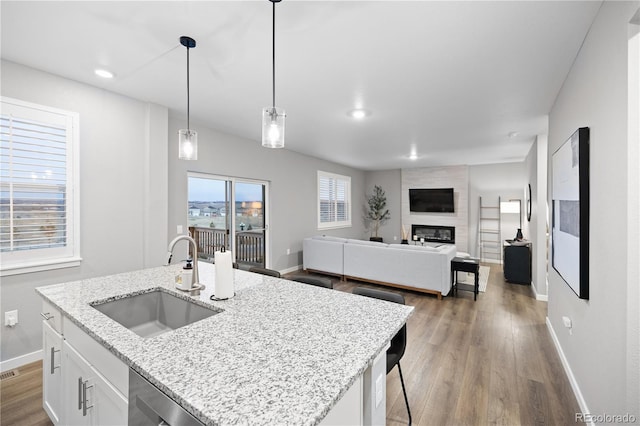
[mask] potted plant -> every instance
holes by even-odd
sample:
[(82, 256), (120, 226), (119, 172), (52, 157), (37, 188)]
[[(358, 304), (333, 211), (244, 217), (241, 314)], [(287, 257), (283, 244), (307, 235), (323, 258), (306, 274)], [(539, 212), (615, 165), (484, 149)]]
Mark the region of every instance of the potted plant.
[(371, 226), (372, 235), (370, 238), (371, 241), (377, 241), (381, 242), (383, 241), (382, 237), (378, 237), (378, 233), (380, 226), (384, 224), (390, 217), (390, 213), (386, 206), (386, 196), (384, 190), (379, 186), (375, 184), (373, 194), (367, 197), (368, 211), (367, 209), (365, 218), (370, 222)]

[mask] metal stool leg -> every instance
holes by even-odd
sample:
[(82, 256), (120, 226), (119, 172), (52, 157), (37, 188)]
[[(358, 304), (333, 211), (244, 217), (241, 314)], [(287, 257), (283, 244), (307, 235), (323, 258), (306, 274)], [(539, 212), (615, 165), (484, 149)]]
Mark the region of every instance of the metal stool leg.
[(409, 419), (409, 421), (408, 425), (411, 426), (412, 424), (412, 419), (408, 400), (404, 382), (402, 373), (399, 361), (397, 364), (400, 378), (403, 392), (406, 405)]

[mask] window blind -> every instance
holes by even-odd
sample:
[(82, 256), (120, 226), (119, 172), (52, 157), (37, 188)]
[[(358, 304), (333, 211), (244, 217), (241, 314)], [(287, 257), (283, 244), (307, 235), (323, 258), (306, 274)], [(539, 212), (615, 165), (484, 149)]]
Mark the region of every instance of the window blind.
[(327, 173), (318, 171), (318, 227), (323, 228), (349, 226), (351, 225), (350, 208), (350, 177)]
[(5, 115), (0, 115), (0, 176), (1, 186), (0, 213), (0, 251), (28, 250), (66, 246), (66, 197), (67, 177), (66, 128)]

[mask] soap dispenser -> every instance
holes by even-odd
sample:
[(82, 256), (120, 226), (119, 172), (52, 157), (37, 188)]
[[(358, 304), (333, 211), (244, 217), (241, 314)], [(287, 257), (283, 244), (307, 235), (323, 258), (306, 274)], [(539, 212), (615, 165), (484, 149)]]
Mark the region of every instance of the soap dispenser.
[(192, 259), (187, 259), (179, 279), (176, 280), (176, 287), (181, 290), (187, 291), (191, 290), (192, 286), (193, 276), (193, 272)]

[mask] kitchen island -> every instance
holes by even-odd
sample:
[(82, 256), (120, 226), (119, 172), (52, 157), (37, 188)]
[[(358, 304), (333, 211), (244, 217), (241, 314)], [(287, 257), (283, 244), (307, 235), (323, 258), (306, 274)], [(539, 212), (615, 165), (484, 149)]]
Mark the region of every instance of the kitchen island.
[[(235, 297), (225, 301), (211, 301), (216, 266), (200, 262), (200, 282), (207, 286), (198, 296), (174, 290), (174, 276), (181, 271), (180, 264), (37, 288), (38, 292), (47, 303), (60, 310), (64, 319), (85, 333), (125, 364), (176, 402), (197, 419), (206, 425), (247, 424), (275, 424), (318, 425), (358, 382), (363, 390), (362, 424), (373, 422), (367, 413), (379, 406), (380, 393), (384, 396), (384, 353), (391, 339), (406, 322), (414, 308), (238, 270), (235, 271)], [(214, 308), (220, 313), (187, 326), (152, 337), (143, 338), (96, 310), (92, 305), (147, 292), (157, 288)], [(374, 364), (382, 366), (382, 373), (371, 374)]]

